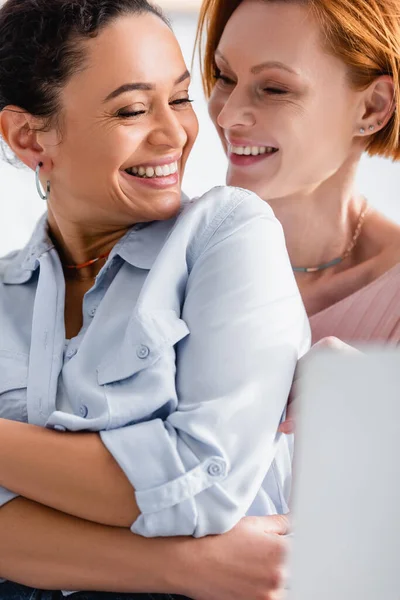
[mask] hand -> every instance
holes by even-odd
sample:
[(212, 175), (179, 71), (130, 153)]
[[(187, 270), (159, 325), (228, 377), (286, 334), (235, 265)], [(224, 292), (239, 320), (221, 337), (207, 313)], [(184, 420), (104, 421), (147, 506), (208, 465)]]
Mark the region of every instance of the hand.
[(294, 402), (298, 396), (299, 373), (302, 366), (317, 352), (322, 349), (332, 349), (340, 352), (355, 353), (359, 353), (359, 351), (335, 337), (332, 336), (324, 338), (312, 346), (311, 350), (299, 360), (297, 367), (291, 391), (289, 396), (287, 409), (286, 420), (279, 425), (278, 431), (285, 434), (290, 434), (294, 432), (295, 423), (294, 418), (295, 414), (295, 404)]
[(289, 531), (289, 520), (286, 514), (267, 517), (245, 517), (230, 531), (222, 535), (205, 537), (195, 541), (197, 548), (196, 554), (192, 550), (193, 558), (189, 588), (184, 593), (195, 600), (281, 600), (284, 594), (285, 568), (284, 562), (288, 543), (284, 536)]

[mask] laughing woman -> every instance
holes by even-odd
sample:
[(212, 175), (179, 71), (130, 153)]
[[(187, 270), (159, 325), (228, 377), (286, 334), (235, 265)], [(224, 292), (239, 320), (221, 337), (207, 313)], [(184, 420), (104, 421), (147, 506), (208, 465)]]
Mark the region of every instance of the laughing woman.
[(368, 199), (358, 192), (355, 178), (363, 153), (400, 161), (400, 16), (398, 0), (203, 0), (198, 36), (204, 50), (203, 70), (205, 91), (209, 99), (209, 111), (228, 159), (227, 184), (250, 189), (270, 204), (283, 227), (289, 254), (310, 321), (314, 342), (332, 335), (350, 344), (369, 342), (400, 344), (400, 228), (369, 205)]
[[(262, 515), (286, 512), (290, 467), (288, 441), (277, 434), (297, 360), (309, 347), (308, 323), (287, 256), (281, 228), (267, 205), (252, 193), (233, 188), (217, 188), (194, 202), (182, 201), (180, 185), (185, 165), (197, 133), (197, 122), (188, 96), (189, 76), (175, 38), (162, 14), (144, 0), (8, 0), (0, 11), (0, 131), (11, 152), (35, 173), (38, 191), (48, 208), (27, 246), (0, 261), (0, 281), (0, 540), (1, 598), (57, 598), (61, 593), (31, 589), (86, 589), (116, 592), (165, 591), (191, 593), (169, 580), (160, 581), (160, 542), (144, 538), (183, 536), (201, 537), (231, 531), (245, 514)], [(125, 564), (135, 548), (134, 579), (121, 576), (121, 562)], [(151, 556), (154, 577), (146, 579), (145, 560)], [(117, 544), (120, 550), (114, 559), (109, 549)]]

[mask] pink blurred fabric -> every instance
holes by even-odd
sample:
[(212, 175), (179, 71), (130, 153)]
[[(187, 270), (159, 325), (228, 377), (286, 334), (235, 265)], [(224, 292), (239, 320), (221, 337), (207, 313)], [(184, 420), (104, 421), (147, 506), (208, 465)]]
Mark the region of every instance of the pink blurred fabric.
[(310, 319), (313, 343), (317, 342), (321, 339), (328, 336), (334, 336), (347, 343), (366, 342), (382, 342), (396, 344), (400, 344), (400, 263), (365, 287), (324, 310), (314, 315)]

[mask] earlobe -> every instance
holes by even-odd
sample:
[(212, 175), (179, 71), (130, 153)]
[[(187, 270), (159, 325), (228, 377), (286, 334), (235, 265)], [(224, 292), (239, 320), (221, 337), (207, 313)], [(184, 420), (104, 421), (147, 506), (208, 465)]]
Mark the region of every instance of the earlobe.
[(0, 113), (0, 132), (4, 140), (17, 157), (27, 166), (34, 169), (39, 161), (43, 150), (37, 142), (36, 132), (33, 121), (33, 117), (18, 107), (10, 106), (6, 106)]

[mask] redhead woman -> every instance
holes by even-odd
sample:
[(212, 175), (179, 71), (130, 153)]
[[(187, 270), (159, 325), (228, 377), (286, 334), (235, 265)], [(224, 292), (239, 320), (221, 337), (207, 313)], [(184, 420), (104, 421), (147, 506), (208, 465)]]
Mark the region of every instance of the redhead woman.
[[(72, 599), (121, 598), (121, 592), (167, 592), (198, 596), (210, 585), (210, 596), (217, 592), (208, 571), (224, 566), (221, 551), (229, 545), (232, 562), (238, 549), (236, 529), (244, 516), (286, 513), (290, 481), (290, 448), (288, 438), (277, 433), (298, 359), (310, 346), (308, 320), (287, 256), (282, 229), (268, 205), (251, 192), (235, 188), (216, 188), (193, 203), (182, 197), (180, 186), (185, 164), (197, 134), (197, 121), (189, 98), (189, 75), (176, 40), (162, 13), (145, 0), (8, 0), (0, 10), (0, 132), (10, 151), (33, 172), (38, 192), (48, 208), (25, 248), (0, 260), (0, 551), (1, 599), (55, 599), (72, 589)], [(282, 546), (276, 536), (266, 541), (271, 557), (268, 576), (275, 579)], [(185, 573), (197, 550), (204, 563)], [(222, 544), (212, 541), (202, 550), (203, 539), (224, 533)], [(253, 527), (262, 547), (268, 535)], [(264, 529), (285, 531), (278, 523)]]
[[(400, 340), (400, 227), (386, 218), (368, 204), (368, 199), (357, 192), (354, 178), (363, 153), (398, 160), (400, 156), (400, 19), (397, 0), (203, 0), (198, 37), (205, 40), (203, 78), (210, 114), (228, 158), (227, 183), (254, 191), (270, 204), (283, 226), (290, 259), (310, 320), (313, 341), (347, 352), (348, 346), (371, 341), (398, 344)], [(293, 432), (292, 408), (279, 430), (286, 433)]]
[(203, 66), (204, 84), (209, 99), (209, 111), (229, 160), (227, 183), (252, 190), (269, 203), (283, 226), (290, 259), (310, 319), (314, 342), (333, 335), (350, 344), (371, 341), (400, 343), (400, 227), (388, 220), (368, 204), (368, 199), (357, 192), (354, 179), (362, 153), (398, 160), (400, 155), (400, 16), (397, 0), (203, 0), (198, 37), (205, 42)]

